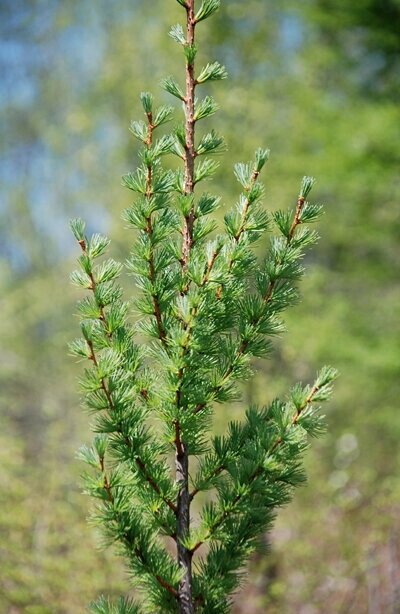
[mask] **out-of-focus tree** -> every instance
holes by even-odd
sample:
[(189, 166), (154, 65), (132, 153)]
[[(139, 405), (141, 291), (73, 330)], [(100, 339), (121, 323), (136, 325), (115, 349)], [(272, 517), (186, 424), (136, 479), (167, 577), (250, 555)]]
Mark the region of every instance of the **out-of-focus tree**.
[(328, 53), (325, 57), (325, 69), (330, 68), (332, 73), (337, 73), (337, 60), (339, 55), (341, 64), (341, 73), (348, 86), (351, 82), (359, 94), (375, 99), (382, 98), (398, 99), (400, 72), (400, 42), (398, 34), (400, 19), (400, 4), (398, 0), (361, 0), (355, 3), (344, 0), (307, 0), (302, 9), (303, 17), (317, 26), (314, 35), (319, 44), (331, 49), (334, 53), (330, 55), (331, 61), (326, 62)]

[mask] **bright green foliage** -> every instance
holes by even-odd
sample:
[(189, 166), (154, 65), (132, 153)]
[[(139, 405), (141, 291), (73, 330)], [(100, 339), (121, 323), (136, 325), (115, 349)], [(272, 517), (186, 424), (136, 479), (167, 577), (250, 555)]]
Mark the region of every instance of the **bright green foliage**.
[[(294, 488), (305, 481), (302, 460), (310, 436), (318, 436), (325, 428), (317, 405), (328, 398), (336, 371), (324, 367), (312, 386), (296, 386), (285, 401), (276, 400), (266, 408), (250, 407), (243, 422), (232, 422), (224, 437), (209, 437), (214, 406), (240, 397), (240, 383), (252, 376), (251, 358), (269, 356), (272, 337), (282, 332), (281, 312), (298, 301), (297, 283), (303, 273), (302, 260), (306, 249), (316, 241), (317, 235), (305, 224), (316, 221), (322, 208), (306, 201), (315, 180), (309, 176), (302, 179), (295, 209), (269, 215), (260, 204), (265, 191), (259, 176), (269, 157), (269, 150), (257, 149), (254, 161), (235, 165), (235, 175), (242, 188), (238, 202), (225, 216), (225, 232), (210, 238), (216, 227), (211, 215), (219, 205), (219, 198), (207, 193), (187, 193), (184, 172), (166, 169), (160, 159), (169, 152), (184, 158), (186, 143), (184, 126), (169, 135), (158, 135), (158, 127), (172, 117), (170, 107), (155, 109), (152, 94), (141, 94), (145, 120), (132, 122), (131, 130), (142, 145), (139, 168), (123, 177), (123, 184), (135, 193), (135, 200), (123, 216), (137, 236), (126, 266), (141, 292), (134, 305), (139, 318), (133, 326), (129, 321), (130, 306), (122, 300), (122, 291), (117, 281), (123, 266), (111, 259), (97, 261), (107, 251), (108, 239), (97, 234), (87, 238), (82, 220), (72, 220), (71, 227), (81, 249), (80, 268), (72, 274), (72, 282), (91, 293), (79, 303), (82, 338), (71, 344), (71, 353), (92, 363), (81, 379), (85, 407), (92, 415), (95, 437), (92, 448), (83, 447), (79, 456), (91, 469), (85, 477), (86, 492), (99, 501), (94, 516), (106, 539), (124, 556), (143, 597), (143, 612), (176, 612), (180, 608), (178, 586), (183, 574), (163, 542), (165, 536), (177, 542), (177, 500), (179, 484), (171, 473), (169, 460), (181, 445), (200, 460), (197, 472), (191, 473), (191, 502), (200, 491), (215, 491), (214, 499), (203, 507), (199, 522), (180, 540), (194, 559), (193, 600), (197, 611), (209, 614), (229, 612), (231, 594), (241, 580), (240, 570), (255, 546), (258, 535), (270, 527), (278, 509), (290, 501)], [(224, 141), (213, 131), (202, 136), (195, 145), (197, 156), (220, 152)], [(207, 64), (196, 78), (196, 84), (226, 78), (226, 70), (216, 62)], [(123, 600), (115, 607), (102, 598), (90, 608), (92, 612), (139, 612), (137, 607)], [(198, 160), (194, 170), (194, 185), (210, 178), (218, 166), (212, 159)], [(196, 105), (195, 122), (214, 113), (217, 106), (208, 95)], [(190, 218), (193, 229), (190, 251), (185, 262), (182, 255), (182, 227)], [(195, 52), (188, 53), (182, 27), (176, 25), (171, 32), (173, 39), (184, 46), (187, 64), (193, 61)], [(252, 245), (270, 232), (267, 254), (259, 263)], [(195, 18), (202, 22), (218, 8), (220, 2), (204, 1)], [(184, 100), (185, 94), (171, 77), (163, 85), (170, 94)], [(139, 332), (150, 340), (142, 344)]]
[(131, 601), (127, 599), (120, 598), (116, 604), (112, 603), (102, 596), (98, 601), (90, 604), (89, 611), (93, 614), (139, 614), (139, 610), (137, 606)]
[[(392, 538), (399, 533), (399, 320), (398, 250), (399, 150), (398, 60), (400, 56), (396, 14), (387, 10), (397, 3), (332, 1), (285, 2), (229, 0), (215, 16), (199, 25), (199, 63), (216, 58), (229, 69), (229, 84), (212, 83), (206, 88), (224, 111), (208, 124), (226, 137), (229, 149), (216, 176), (223, 205), (214, 215), (220, 221), (228, 203), (234, 202), (236, 186), (229, 169), (236, 160), (247, 159), (260, 143), (268, 144), (273, 153), (267, 169), (267, 208), (285, 210), (300, 174), (312, 173), (318, 177), (316, 196), (330, 205), (317, 228), (325, 239), (306, 257), (307, 275), (301, 284), (302, 302), (283, 316), (290, 333), (275, 341), (272, 360), (257, 362), (257, 377), (245, 384), (242, 402), (220, 405), (215, 417), (215, 430), (222, 433), (227, 420), (238, 419), (251, 403), (266, 403), (289, 388), (294, 379), (308, 381), (324, 359), (343, 371), (329, 410), (329, 434), (313, 444), (307, 455), (308, 488), (298, 489), (294, 502), (280, 513), (275, 533), (260, 538), (270, 546), (254, 553), (245, 588), (236, 598), (234, 611), (298, 612), (304, 609), (335, 612), (348, 606), (367, 612), (370, 586), (375, 586), (383, 608), (391, 609), (397, 586), (388, 579)], [(131, 192), (120, 188), (121, 169), (131, 169), (136, 140), (124, 137), (128, 118), (141, 115), (132, 109), (132, 91), (140, 83), (147, 89), (171, 72), (184, 84), (175, 59), (181, 49), (166, 36), (170, 25), (182, 21), (180, 4), (165, 11), (165, 0), (116, 0), (112, 3), (49, 0), (45, 21), (35, 2), (2, 3), (3, 45), (21, 49), (17, 54), (4, 54), (1, 155), (3, 203), (1, 210), (1, 345), (2, 464), (0, 612), (76, 614), (96, 595), (107, 594), (114, 600), (126, 589), (126, 577), (111, 548), (101, 553), (95, 546), (96, 532), (85, 527), (88, 501), (80, 496), (77, 476), (82, 466), (73, 456), (80, 443), (88, 441), (88, 416), (76, 414), (76, 375), (81, 366), (65, 356), (64, 344), (76, 335), (76, 318), (72, 313), (77, 290), (64, 284), (75, 251), (63, 220), (76, 215), (77, 203), (91, 230), (113, 235), (112, 256), (117, 260), (128, 251), (131, 235), (119, 220), (119, 210), (129, 204)], [(390, 30), (394, 32), (396, 53), (389, 56)], [(365, 8), (368, 4), (376, 7), (375, 18)], [(194, 501), (194, 515), (203, 497)]]

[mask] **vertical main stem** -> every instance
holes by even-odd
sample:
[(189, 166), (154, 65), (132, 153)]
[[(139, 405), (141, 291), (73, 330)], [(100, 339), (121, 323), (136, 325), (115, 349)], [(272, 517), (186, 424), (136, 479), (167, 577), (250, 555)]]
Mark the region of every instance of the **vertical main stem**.
[(180, 582), (178, 591), (179, 609), (179, 614), (194, 614), (194, 609), (192, 595), (192, 554), (180, 541), (187, 536), (190, 526), (190, 504), (189, 483), (188, 479), (189, 473), (189, 456), (185, 445), (182, 441), (177, 447), (176, 456), (176, 479), (180, 486), (177, 504), (177, 547), (178, 565), (183, 569), (184, 574)]
[[(194, 110), (195, 88), (194, 63), (186, 63), (186, 84), (185, 107), (185, 132), (186, 136), (185, 155), (185, 180), (184, 184), (185, 194), (189, 195), (193, 193), (194, 189), (194, 163), (196, 154), (194, 138), (195, 130)], [(194, 213), (193, 208), (185, 218), (183, 241), (182, 259), (184, 268), (186, 268), (188, 263), (190, 251), (193, 240), (193, 233)], [(187, 0), (187, 45), (193, 46), (195, 37), (195, 25), (194, 0)]]
[[(189, 534), (190, 526), (189, 460), (187, 445), (182, 437), (179, 415), (175, 424), (176, 470), (176, 480), (179, 487), (177, 502), (177, 553), (178, 563), (183, 572), (183, 576), (180, 582), (178, 592), (179, 614), (194, 614), (194, 609), (192, 593), (192, 553), (182, 544), (182, 540)], [(186, 195), (191, 195), (194, 190), (194, 175), (195, 147), (194, 137), (195, 131), (194, 109), (195, 89), (194, 64), (187, 62), (186, 68), (185, 121), (185, 133), (186, 137), (185, 152), (185, 178), (184, 189)], [(193, 206), (184, 219), (182, 254), (182, 268), (185, 272), (188, 265), (193, 239), (194, 211)], [(187, 20), (187, 45), (193, 45), (195, 36), (195, 12), (194, 8), (195, 0), (187, 0), (186, 4)], [(180, 381), (176, 399), (178, 411), (181, 406)], [(183, 376), (183, 369), (180, 369), (180, 380)]]

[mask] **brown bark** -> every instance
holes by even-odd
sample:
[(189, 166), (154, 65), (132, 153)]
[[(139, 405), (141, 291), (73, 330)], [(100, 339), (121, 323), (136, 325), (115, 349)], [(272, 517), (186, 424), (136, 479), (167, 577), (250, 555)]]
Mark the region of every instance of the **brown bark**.
[[(179, 614), (194, 614), (194, 607), (192, 593), (192, 553), (182, 544), (182, 540), (188, 535), (190, 527), (189, 461), (189, 456), (187, 446), (183, 440), (179, 420), (175, 424), (176, 435), (175, 439), (176, 455), (175, 459), (176, 471), (176, 480), (179, 485), (179, 490), (177, 502), (177, 557), (179, 566), (183, 569), (184, 574), (178, 589)], [(194, 192), (194, 164), (196, 155), (194, 138), (195, 130), (194, 108), (195, 88), (194, 63), (187, 63), (186, 68), (185, 121), (186, 142), (185, 147), (185, 181), (184, 186), (185, 194), (190, 195)], [(193, 207), (185, 217), (183, 231), (182, 260), (182, 271), (187, 270), (193, 239), (194, 211)], [(186, 8), (187, 16), (187, 45), (193, 45), (195, 36), (195, 15), (194, 6), (195, 0), (187, 0)], [(182, 382), (179, 382), (176, 401), (178, 409), (182, 407), (180, 390)], [(183, 370), (181, 370), (181, 379), (183, 376)]]

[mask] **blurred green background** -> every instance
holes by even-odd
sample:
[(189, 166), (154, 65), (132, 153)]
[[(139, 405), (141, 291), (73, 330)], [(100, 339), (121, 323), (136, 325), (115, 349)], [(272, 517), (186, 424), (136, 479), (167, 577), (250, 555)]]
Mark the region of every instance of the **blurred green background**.
[[(309, 381), (322, 363), (334, 364), (341, 372), (328, 412), (329, 435), (313, 445), (307, 459), (309, 484), (296, 494), (295, 501), (281, 513), (275, 528), (251, 562), (249, 580), (236, 600), (235, 613), (340, 613), (397, 614), (400, 610), (400, 410), (399, 162), (400, 158), (400, 0), (246, 0), (224, 0), (221, 12), (200, 29), (200, 61), (218, 60), (226, 64), (231, 78), (211, 89), (223, 110), (209, 122), (226, 136), (229, 148), (211, 189), (220, 193), (228, 206), (239, 192), (231, 171), (233, 162), (250, 160), (256, 146), (269, 146), (273, 152), (264, 177), (267, 187), (266, 208), (285, 207), (295, 202), (299, 181), (304, 173), (318, 177), (313, 199), (326, 203), (326, 213), (319, 229), (323, 239), (309, 258), (302, 303), (286, 315), (288, 332), (277, 344), (271, 361), (259, 364), (258, 378), (244, 389), (244, 402), (217, 412), (217, 422), (240, 414), (250, 401), (265, 403), (298, 380)], [(129, 122), (140, 114), (138, 93), (150, 88), (160, 101), (168, 98), (157, 85), (165, 74), (183, 75), (180, 49), (167, 37), (169, 26), (182, 19), (182, 10), (174, 0), (0, 0), (1, 191), (0, 220), (0, 397), (1, 401), (0, 434), (0, 614), (70, 614), (84, 611), (87, 602), (101, 592), (116, 595), (127, 592), (128, 582), (120, 560), (97, 549), (98, 538), (85, 522), (90, 502), (81, 495), (75, 450), (89, 438), (88, 417), (80, 413), (76, 381), (80, 369), (67, 354), (66, 345), (79, 331), (73, 308), (77, 295), (67, 280), (77, 254), (67, 226), (69, 218), (80, 214), (88, 220), (89, 230), (110, 233), (115, 257), (125, 258), (133, 235), (124, 230), (120, 215), (131, 196), (120, 185), (120, 175), (136, 166), (136, 146), (128, 130)], [(126, 280), (128, 293), (135, 293), (131, 278)]]

